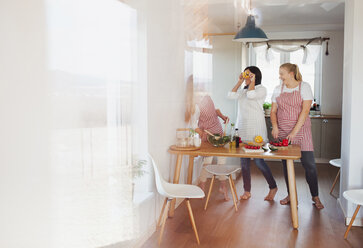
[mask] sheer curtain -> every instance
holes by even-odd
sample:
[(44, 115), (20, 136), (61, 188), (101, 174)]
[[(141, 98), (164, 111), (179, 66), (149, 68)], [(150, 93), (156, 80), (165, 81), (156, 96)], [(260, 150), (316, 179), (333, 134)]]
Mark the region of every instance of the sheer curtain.
[(137, 14), (135, 10), (117, 0), (107, 0), (103, 1), (91, 0), (63, 1), (47, 0), (47, 15), (49, 54), (49, 68), (51, 80), (51, 92), (53, 128), (51, 138), (53, 201), (54, 247), (99, 247), (135, 238), (136, 229), (132, 201), (132, 162), (139, 149), (135, 142), (135, 135), (135, 98), (142, 102), (142, 98), (138, 98), (136, 70), (137, 47), (136, 30)]
[(321, 40), (317, 39), (312, 39), (308, 41), (304, 40), (298, 41), (291, 40), (283, 41), (282, 40), (270, 41), (267, 43), (254, 43), (252, 47), (250, 47), (250, 51), (253, 55), (251, 60), (251, 64), (254, 64), (260, 68), (263, 74), (262, 83), (267, 89), (267, 94), (266, 101), (271, 103), (271, 99), (274, 88), (281, 83), (279, 77), (279, 68), (282, 63), (293, 63), (298, 65), (304, 81), (309, 83), (314, 93), (314, 97), (319, 104), (320, 102), (321, 67)]
[(318, 57), (321, 49), (321, 42), (316, 43), (312, 44), (308, 44), (305, 42), (269, 42), (267, 43), (258, 43), (253, 45), (254, 50), (256, 54), (261, 54), (265, 57), (267, 62), (274, 60), (276, 53), (291, 53), (299, 51), (302, 51), (303, 55), (299, 61), (299, 63), (306, 64), (313, 64)]

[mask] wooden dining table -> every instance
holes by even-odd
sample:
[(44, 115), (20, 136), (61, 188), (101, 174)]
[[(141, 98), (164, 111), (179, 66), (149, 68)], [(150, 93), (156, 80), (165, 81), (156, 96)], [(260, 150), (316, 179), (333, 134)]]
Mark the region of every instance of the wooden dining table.
[[(182, 164), (183, 156), (189, 156), (188, 171), (187, 183), (192, 185), (192, 179), (194, 163), (194, 158), (198, 156), (219, 156), (226, 157), (249, 158), (256, 158), (280, 160), (287, 160), (287, 165), (288, 179), (290, 200), (291, 214), (293, 228), (298, 229), (298, 220), (297, 197), (295, 174), (294, 165), (294, 160), (297, 160), (301, 158), (301, 153), (300, 146), (296, 145), (289, 145), (289, 147), (275, 151), (270, 151), (255, 153), (246, 152), (241, 148), (231, 149), (226, 146), (224, 147), (215, 147), (208, 143), (202, 143), (200, 149), (194, 150), (183, 150), (173, 146), (169, 147), (168, 153), (176, 155), (176, 160), (173, 183), (178, 184), (179, 182), (181, 168)], [(175, 198), (171, 203), (169, 213), (169, 217), (173, 217), (175, 208)]]

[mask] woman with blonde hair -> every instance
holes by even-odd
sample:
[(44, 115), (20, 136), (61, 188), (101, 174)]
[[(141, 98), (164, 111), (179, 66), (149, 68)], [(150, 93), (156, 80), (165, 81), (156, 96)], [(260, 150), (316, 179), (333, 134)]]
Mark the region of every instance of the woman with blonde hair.
[[(310, 85), (307, 83), (302, 81), (302, 76), (297, 65), (289, 63), (285, 63), (280, 66), (279, 73), (282, 84), (276, 87), (273, 93), (272, 102), (271, 114), (270, 114), (272, 126), (272, 136), (276, 139), (278, 138), (283, 139), (287, 138), (293, 144), (299, 145), (301, 148), (301, 163), (305, 170), (306, 180), (309, 186), (313, 202), (317, 209), (325, 208), (318, 197), (318, 180), (316, 166), (313, 151), (313, 143), (311, 129), (311, 123), (309, 113), (313, 98), (313, 94)], [(283, 170), (288, 192), (289, 193), (287, 174), (286, 160), (283, 160)], [(279, 202), (283, 205), (287, 205), (290, 201), (289, 195)]]
[[(216, 109), (211, 97), (207, 95), (195, 97), (194, 93), (193, 80), (193, 76), (189, 76), (187, 84), (186, 104), (185, 121), (186, 123), (190, 123), (191, 127), (199, 134), (203, 142), (207, 142), (207, 133), (203, 131), (206, 130), (214, 134), (218, 134), (223, 135), (223, 129), (218, 117), (222, 119), (225, 123), (229, 121), (228, 117), (223, 115), (219, 109)], [(205, 184), (209, 173), (205, 170), (204, 166), (212, 163), (213, 157), (203, 157), (203, 167), (199, 179), (199, 184), (203, 191), (205, 190)], [(229, 199), (228, 194), (228, 190), (226, 186), (226, 176), (218, 176), (221, 183), (219, 191), (223, 194), (226, 201), (230, 200)], [(217, 156), (217, 164), (220, 165), (225, 164), (227, 158)]]

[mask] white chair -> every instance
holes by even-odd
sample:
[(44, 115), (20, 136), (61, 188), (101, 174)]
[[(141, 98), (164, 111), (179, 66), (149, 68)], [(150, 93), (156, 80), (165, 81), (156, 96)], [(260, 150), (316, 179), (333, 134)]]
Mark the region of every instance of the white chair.
[(346, 239), (358, 212), (361, 206), (362, 204), (363, 206), (363, 189), (356, 189), (354, 190), (349, 190), (344, 192), (343, 195), (347, 200), (355, 204), (357, 204), (357, 207), (349, 224), (349, 226), (348, 226), (344, 236), (344, 239)]
[(166, 198), (163, 205), (160, 216), (157, 225), (158, 228), (161, 224), (162, 225), (159, 237), (158, 244), (160, 245), (169, 209), (171, 200), (175, 198), (185, 198), (187, 207), (189, 214), (190, 219), (195, 235), (198, 244), (200, 244), (199, 238), (192, 211), (189, 199), (192, 198), (201, 198), (205, 197), (203, 190), (197, 186), (185, 184), (172, 184), (165, 181), (159, 173), (158, 167), (151, 156), (149, 155), (150, 160), (153, 166), (155, 174), (155, 178), (157, 189), (160, 195), (165, 196)]
[(206, 211), (209, 200), (213, 185), (215, 177), (218, 176), (227, 176), (228, 178), (232, 196), (235, 208), (236, 213), (238, 209), (237, 206), (237, 202), (238, 198), (236, 188), (234, 182), (232, 178), (232, 174), (242, 169), (241, 168), (238, 164), (238, 166), (234, 165), (209, 165), (204, 168), (210, 173), (213, 174), (210, 185), (205, 205), (204, 210), (205, 208)]
[(334, 160), (330, 160), (329, 163), (334, 166), (339, 168), (339, 170), (334, 181), (331, 189), (330, 194), (332, 194), (334, 188), (337, 182), (340, 175), (340, 169), (342, 165), (342, 160), (340, 159), (332, 159)]

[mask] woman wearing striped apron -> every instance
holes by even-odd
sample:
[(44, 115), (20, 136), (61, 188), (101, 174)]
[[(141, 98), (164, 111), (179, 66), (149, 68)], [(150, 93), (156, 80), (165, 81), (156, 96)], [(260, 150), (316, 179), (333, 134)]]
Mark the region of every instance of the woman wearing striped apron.
[[(192, 127), (198, 132), (202, 139), (202, 142), (207, 142), (207, 133), (203, 131), (206, 130), (214, 134), (219, 134), (223, 137), (223, 130), (220, 122), (218, 118), (219, 116), (224, 122), (228, 122), (228, 118), (221, 113), (219, 109), (215, 109), (214, 103), (209, 95), (203, 97), (200, 101), (195, 107), (195, 112), (192, 118)], [(200, 186), (204, 191), (206, 181), (209, 174), (205, 169), (204, 166), (208, 165), (212, 163), (213, 157), (204, 157), (203, 162), (203, 166), (199, 179)], [(218, 176), (221, 183), (220, 188), (220, 192), (224, 194), (225, 201), (229, 200), (228, 194), (228, 190), (226, 186), (226, 176)], [(220, 165), (225, 164), (227, 158), (218, 156), (217, 159), (217, 164)]]
[[(301, 158), (301, 163), (305, 170), (306, 180), (309, 186), (313, 202), (318, 209), (324, 208), (323, 204), (320, 201), (318, 194), (318, 182), (316, 166), (313, 151), (313, 143), (311, 129), (311, 123), (309, 113), (313, 98), (313, 94), (310, 85), (303, 81), (298, 66), (294, 64), (287, 63), (280, 66), (279, 74), (282, 81), (281, 85), (275, 88), (272, 98), (271, 120), (273, 128), (272, 135), (275, 139), (283, 139), (287, 138), (293, 144), (300, 145), (302, 157)], [(286, 160), (283, 160), (283, 168), (286, 185), (288, 190), (288, 182)], [(288, 196), (279, 202), (283, 205), (289, 204), (290, 200), (289, 196)]]
[[(214, 103), (210, 96), (208, 95), (201, 97), (194, 97), (193, 81), (191, 76), (188, 80), (187, 91), (187, 103), (186, 110), (185, 121), (190, 123), (192, 128), (199, 134), (203, 142), (207, 142), (207, 133), (203, 131), (206, 130), (214, 134), (218, 134), (223, 135), (223, 129), (218, 117), (222, 119), (224, 123), (228, 122), (228, 117), (223, 115), (219, 109), (215, 109)], [(205, 190), (205, 184), (209, 173), (203, 168), (207, 165), (212, 164), (213, 157), (203, 157), (203, 167), (201, 173), (199, 177), (199, 184), (203, 191)], [(221, 183), (220, 186), (219, 191), (224, 194), (225, 201), (229, 200), (228, 194), (228, 190), (226, 186), (226, 176), (218, 176)], [(226, 163), (226, 158), (218, 156), (217, 159), (217, 164), (221, 165)]]

